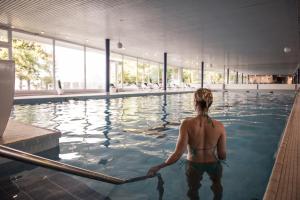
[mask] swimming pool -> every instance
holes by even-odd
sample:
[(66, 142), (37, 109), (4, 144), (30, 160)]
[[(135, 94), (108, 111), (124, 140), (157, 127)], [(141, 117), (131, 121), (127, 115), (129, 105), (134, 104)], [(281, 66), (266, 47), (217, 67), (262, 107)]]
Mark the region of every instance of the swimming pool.
[[(192, 94), (177, 94), (171, 95), (136, 97), (79, 101), (70, 100), (66, 102), (31, 105), (15, 105), (11, 118), (20, 121), (42, 127), (59, 130), (63, 133), (60, 142), (60, 161), (66, 163), (104, 173), (121, 178), (128, 178), (144, 175), (150, 166), (162, 162), (174, 149), (178, 133), (178, 122), (188, 116), (194, 115)], [(260, 93), (230, 92), (226, 93), (216, 92), (214, 96), (214, 101), (210, 114), (214, 118), (223, 122), (226, 128), (227, 136), (228, 157), (227, 162), (229, 166), (224, 166), (224, 170), (222, 182), (224, 192), (223, 199), (262, 199), (273, 165), (275, 152), (288, 115), (293, 104), (294, 92), (268, 93)], [(156, 189), (157, 179), (150, 179), (139, 182), (117, 186), (76, 177), (98, 192), (112, 199), (159, 199)], [(164, 181), (164, 190), (163, 199), (186, 199), (187, 184), (185, 178), (184, 156), (177, 164), (161, 170), (162, 177)], [(201, 199), (212, 199), (209, 177), (205, 175), (199, 192)]]

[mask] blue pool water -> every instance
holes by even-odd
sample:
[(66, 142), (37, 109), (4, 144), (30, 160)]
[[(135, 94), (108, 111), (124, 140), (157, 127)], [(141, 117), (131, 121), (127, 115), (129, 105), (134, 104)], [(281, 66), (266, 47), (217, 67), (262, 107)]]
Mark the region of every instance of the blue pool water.
[[(129, 178), (145, 175), (149, 167), (162, 162), (168, 157), (174, 149), (178, 133), (178, 123), (186, 117), (195, 115), (194, 111), (192, 94), (178, 94), (172, 95), (136, 97), (79, 101), (70, 100), (66, 102), (29, 105), (15, 105), (11, 118), (23, 122), (43, 127), (61, 131), (59, 161), (121, 178)], [(222, 180), (223, 190), (223, 199), (262, 199), (272, 168), (274, 160), (274, 155), (294, 99), (294, 93), (290, 92), (280, 93), (247, 93), (243, 92), (237, 93), (232, 92), (226, 93), (216, 92), (210, 114), (214, 118), (223, 122), (227, 131), (228, 165), (223, 167), (224, 171)], [(158, 199), (157, 185), (157, 179), (149, 179), (139, 182), (116, 186), (82, 178), (74, 177), (85, 183), (91, 188), (111, 199), (133, 200), (138, 199)], [(164, 190), (163, 199), (178, 200), (186, 199), (187, 185), (185, 175), (185, 155), (175, 164), (160, 171), (164, 182)], [(202, 186), (199, 191), (201, 199), (212, 199), (211, 184), (206, 174), (202, 181)], [(149, 129), (164, 127), (166, 129), (159, 128), (155, 131)]]

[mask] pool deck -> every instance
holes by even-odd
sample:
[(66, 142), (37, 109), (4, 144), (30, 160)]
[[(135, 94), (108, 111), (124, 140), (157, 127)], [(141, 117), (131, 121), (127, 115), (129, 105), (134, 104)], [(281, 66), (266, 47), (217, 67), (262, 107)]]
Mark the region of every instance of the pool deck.
[[(59, 145), (59, 138), (61, 135), (61, 133), (52, 130), (41, 128), (34, 126), (21, 123), (13, 120), (9, 120), (6, 128), (2, 138), (0, 138), (0, 145), (4, 145), (34, 154), (49, 150), (54, 148)], [(0, 157), (0, 164), (8, 163), (10, 160)]]
[(105, 94), (107, 93), (82, 93), (72, 94), (56, 95), (52, 95), (24, 96), (18, 96), (14, 97), (14, 104), (23, 104), (38, 103), (55, 102), (71, 100), (77, 100), (96, 99), (115, 98), (128, 97), (145, 96), (152, 95), (175, 94), (181, 94), (194, 92), (196, 90), (193, 88), (189, 89), (183, 90), (175, 90), (164, 92), (165, 91), (155, 90), (146, 90), (127, 92), (120, 92)]
[(300, 93), (298, 92), (284, 132), (279, 146), (275, 162), (269, 182), (264, 196), (264, 200), (295, 200), (300, 199)]

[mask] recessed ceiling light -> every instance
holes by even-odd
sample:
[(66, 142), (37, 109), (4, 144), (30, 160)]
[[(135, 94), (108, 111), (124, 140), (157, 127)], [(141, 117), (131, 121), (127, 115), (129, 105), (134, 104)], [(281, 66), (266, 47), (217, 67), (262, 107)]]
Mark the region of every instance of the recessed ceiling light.
[(90, 42), (88, 41), (90, 40), (86, 39), (86, 43)]
[(14, 27), (16, 26), (11, 26), (12, 29), (16, 28)]
[(39, 32), (43, 35), (45, 32), (43, 31)]

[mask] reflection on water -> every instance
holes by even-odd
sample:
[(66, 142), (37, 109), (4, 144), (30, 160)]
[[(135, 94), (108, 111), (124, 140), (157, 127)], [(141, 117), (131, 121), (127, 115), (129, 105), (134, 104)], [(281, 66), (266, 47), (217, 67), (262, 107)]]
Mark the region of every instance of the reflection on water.
[(107, 98), (105, 100), (105, 112), (104, 110), (105, 117), (104, 117), (106, 124), (105, 124), (103, 132), (104, 136), (106, 139), (103, 143), (104, 146), (107, 147), (110, 145), (110, 139), (108, 135), (112, 128), (111, 129), (111, 124), (110, 115), (111, 117), (110, 108), (110, 100), (111, 99)]
[[(60, 131), (63, 135), (60, 139), (60, 161), (77, 166), (93, 170), (126, 179), (139, 176), (143, 176), (150, 167), (165, 160), (168, 156), (174, 150), (178, 133), (179, 122), (186, 117), (194, 116), (193, 99), (193, 94), (179, 94), (177, 95), (170, 95), (138, 97), (77, 101), (72, 100), (65, 102), (31, 105), (15, 105), (11, 118), (27, 123)], [(226, 128), (228, 139), (228, 162), (231, 167), (224, 167), (222, 183), (223, 187), (223, 199), (262, 199), (272, 167), (274, 154), (282, 131), (293, 100), (293, 93), (239, 93), (227, 92), (225, 93), (214, 93), (214, 101), (210, 113), (212, 117), (223, 122)], [(139, 182), (116, 186), (79, 178), (98, 192), (113, 199), (160, 199), (159, 194), (155, 192), (157, 185), (157, 179), (149, 179)], [(182, 158), (178, 163), (161, 170), (161, 175), (164, 181), (163, 190), (163, 199), (187, 199), (188, 186), (185, 168), (180, 165), (186, 159)], [(200, 199), (213, 199), (213, 193), (210, 188), (211, 182), (207, 174), (202, 176), (200, 194)]]

